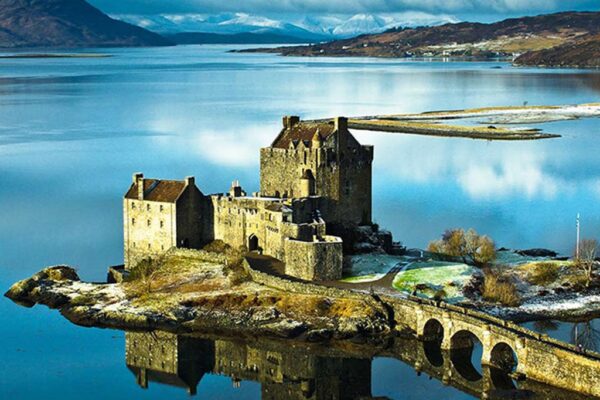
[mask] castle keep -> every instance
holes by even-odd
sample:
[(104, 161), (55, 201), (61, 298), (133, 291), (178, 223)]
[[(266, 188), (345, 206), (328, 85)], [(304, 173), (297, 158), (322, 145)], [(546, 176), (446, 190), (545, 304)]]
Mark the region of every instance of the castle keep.
[(261, 149), (260, 174), (260, 192), (249, 197), (237, 181), (233, 183), (228, 193), (205, 195), (196, 186), (194, 178), (189, 177), (182, 181), (147, 179), (141, 174), (134, 174), (133, 182), (124, 199), (124, 236), (125, 268), (131, 268), (144, 258), (155, 257), (173, 247), (198, 248), (214, 240), (219, 240), (233, 247), (240, 247), (279, 259), (285, 264), (285, 274), (307, 280), (330, 280), (342, 278), (343, 241), (337, 234), (347, 228), (371, 224), (371, 165), (373, 158), (373, 146), (362, 146), (347, 129), (347, 118), (338, 117), (332, 122), (301, 122), (299, 118), (292, 116), (283, 118), (283, 128), (270, 147)]

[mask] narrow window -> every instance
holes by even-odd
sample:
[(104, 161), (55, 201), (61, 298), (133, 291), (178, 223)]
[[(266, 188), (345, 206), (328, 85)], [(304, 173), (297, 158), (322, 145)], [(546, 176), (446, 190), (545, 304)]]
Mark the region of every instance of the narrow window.
[(148, 212), (149, 210), (150, 212), (151, 207), (150, 204), (147, 204), (146, 208)]
[(136, 209), (136, 205), (135, 202), (132, 202), (131, 204), (131, 208), (135, 210)]
[(147, 226), (150, 227), (151, 225), (151, 221), (149, 218), (147, 221)]
[(163, 228), (164, 226), (164, 221), (161, 220), (160, 223), (160, 228)]
[(134, 226), (136, 221), (135, 218), (132, 218), (132, 222), (131, 220), (132, 226)]
[(148, 249), (151, 249), (151, 245), (152, 244), (148, 243)]
[(160, 210), (162, 213), (164, 209), (163, 205), (160, 205)]

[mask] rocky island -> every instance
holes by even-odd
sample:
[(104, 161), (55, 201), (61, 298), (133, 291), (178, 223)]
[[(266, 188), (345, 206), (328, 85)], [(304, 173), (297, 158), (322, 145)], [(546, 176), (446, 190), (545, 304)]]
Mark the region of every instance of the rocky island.
[[(541, 296), (539, 285), (547, 284), (550, 291), (575, 293), (582, 288), (595, 291), (598, 281), (595, 253), (587, 253), (587, 269), (575, 270), (566, 264), (540, 265), (538, 259), (519, 269), (506, 269), (492, 263), (498, 256), (492, 239), (472, 231), (451, 230), (430, 245), (429, 251), (408, 250), (392, 240), (391, 234), (372, 222), (371, 189), (373, 146), (361, 145), (348, 129), (349, 121), (341, 116), (327, 121), (302, 121), (296, 116), (283, 117), (283, 128), (269, 147), (261, 149), (260, 191), (249, 197), (238, 181), (234, 181), (228, 193), (203, 194), (192, 176), (181, 181), (149, 179), (137, 172), (123, 199), (124, 223), (124, 265), (109, 268), (108, 283), (82, 283), (73, 267), (63, 266), (50, 267), (12, 286), (5, 296), (27, 307), (42, 303), (59, 311), (77, 325), (147, 331), (158, 330), (179, 334), (201, 333), (254, 337), (259, 336), (334, 343), (342, 341), (381, 343), (399, 336), (409, 336), (436, 346), (440, 352), (472, 351), (475, 340), (483, 344), (482, 364), (502, 370), (516, 379), (526, 379), (599, 397), (600, 354), (557, 341), (513, 323), (521, 301), (516, 297), (516, 274), (534, 286), (531, 296)], [(415, 266), (424, 263), (455, 263), (462, 261), (473, 272), (461, 284), (452, 277), (446, 287), (436, 287), (433, 275), (425, 275), (417, 285), (409, 286)], [(355, 268), (357, 254), (396, 262), (384, 275), (343, 282), (344, 270)], [(449, 293), (451, 286), (469, 294), (469, 300), (454, 302)], [(464, 267), (448, 269), (464, 276)], [(553, 256), (536, 252), (523, 254)], [(537, 316), (531, 309), (528, 318)]]

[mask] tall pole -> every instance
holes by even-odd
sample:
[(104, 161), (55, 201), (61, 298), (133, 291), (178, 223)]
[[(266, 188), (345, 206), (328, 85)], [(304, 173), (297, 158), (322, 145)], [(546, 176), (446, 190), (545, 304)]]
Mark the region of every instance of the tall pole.
[(577, 220), (576, 224), (577, 230), (576, 255), (576, 259), (579, 259), (580, 257), (580, 215), (578, 212), (577, 216)]

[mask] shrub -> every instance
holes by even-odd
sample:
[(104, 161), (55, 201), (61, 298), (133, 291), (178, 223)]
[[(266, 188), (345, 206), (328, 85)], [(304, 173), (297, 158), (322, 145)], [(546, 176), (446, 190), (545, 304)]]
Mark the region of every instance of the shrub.
[(149, 258), (147, 258), (140, 261), (140, 262), (130, 269), (128, 281), (140, 281), (149, 279), (151, 276), (157, 272), (160, 266), (159, 261)]
[(441, 301), (446, 299), (447, 298), (447, 294), (445, 290), (441, 289), (439, 290), (437, 290), (433, 297), (434, 300), (437, 301)]
[(501, 304), (505, 306), (514, 307), (519, 306), (521, 303), (520, 295), (518, 293), (516, 286), (513, 281), (501, 274), (500, 272), (489, 269), (484, 269), (484, 281), (482, 289), (482, 296), (484, 300)]
[(526, 279), (528, 283), (535, 285), (545, 286), (554, 283), (560, 276), (560, 265), (550, 262), (542, 262), (536, 263), (530, 265), (528, 269)]
[(452, 229), (445, 231), (440, 240), (436, 240), (429, 243), (428, 250), (433, 253), (441, 254), (456, 257), (462, 257), (466, 261), (467, 256), (476, 265), (481, 266), (485, 266), (496, 258), (496, 254), (495, 245), (492, 239), (487, 236), (478, 234), (475, 230), (471, 229), (466, 232), (462, 229)]

